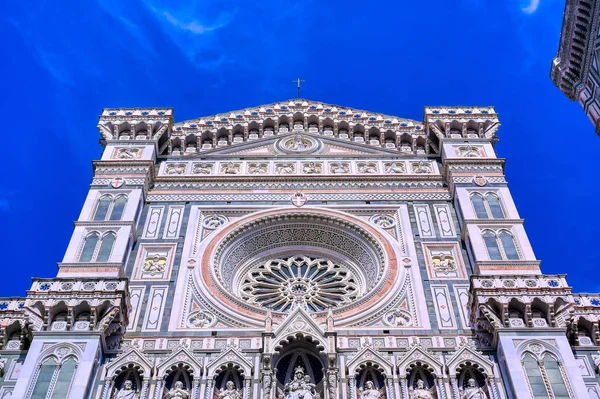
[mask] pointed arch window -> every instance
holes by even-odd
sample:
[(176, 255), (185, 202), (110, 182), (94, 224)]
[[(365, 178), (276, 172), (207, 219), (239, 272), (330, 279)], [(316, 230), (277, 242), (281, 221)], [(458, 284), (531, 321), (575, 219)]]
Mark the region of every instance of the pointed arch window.
[(77, 367), (77, 360), (71, 356), (58, 363), (54, 357), (48, 357), (39, 364), (37, 372), (34, 378), (34, 387), (31, 393), (28, 397), (32, 399), (37, 398), (62, 399), (68, 397)]
[(519, 260), (520, 258), (514, 237), (511, 233), (505, 230), (498, 231), (485, 230), (482, 235), (488, 254), (490, 260)]
[(105, 234), (100, 238), (100, 234), (98, 232), (94, 232), (86, 237), (79, 258), (79, 262), (108, 262), (117, 235), (113, 232), (109, 232)]
[(564, 378), (564, 369), (560, 362), (550, 353), (546, 352), (538, 358), (534, 357), (531, 353), (527, 353), (523, 356), (522, 363), (532, 395), (534, 399), (544, 399), (548, 398), (561, 399), (570, 399), (571, 397)]
[(99, 233), (93, 233), (86, 238), (79, 260), (81, 262), (90, 262), (94, 255), (99, 239)]
[(112, 221), (121, 220), (127, 201), (127, 195), (121, 195), (114, 197), (111, 195), (103, 195), (98, 201), (94, 215), (93, 220), (98, 221), (110, 220)]
[(499, 198), (497, 194), (493, 193), (488, 193), (484, 194), (478, 193), (473, 193), (471, 196), (471, 202), (475, 211), (477, 218), (482, 219), (501, 219), (505, 218), (504, 212)]

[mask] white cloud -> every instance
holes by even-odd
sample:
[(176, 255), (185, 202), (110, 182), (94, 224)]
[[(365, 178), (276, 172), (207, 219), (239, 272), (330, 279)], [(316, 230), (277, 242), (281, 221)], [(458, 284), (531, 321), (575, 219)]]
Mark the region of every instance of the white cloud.
[(528, 14), (532, 14), (536, 12), (539, 6), (540, 2), (540, 0), (529, 0), (529, 3), (526, 4), (521, 7), (521, 9), (524, 13)]

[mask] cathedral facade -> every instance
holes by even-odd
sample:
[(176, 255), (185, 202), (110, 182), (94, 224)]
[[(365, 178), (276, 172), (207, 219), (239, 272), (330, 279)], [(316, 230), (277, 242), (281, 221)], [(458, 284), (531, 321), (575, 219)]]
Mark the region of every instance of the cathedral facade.
[(557, 87), (570, 99), (579, 103), (596, 128), (596, 133), (600, 135), (600, 0), (566, 0), (565, 8), (558, 52), (552, 63), (551, 77)]
[(599, 398), (600, 294), (573, 294), (564, 275), (543, 275), (504, 177), (504, 160), (495, 153), (499, 120), (493, 107), (425, 107), (423, 122), (300, 99), (174, 123), (172, 109), (104, 109), (98, 125), (104, 150), (101, 159), (93, 162), (94, 178), (55, 278), (36, 278), (23, 298), (0, 298), (0, 398), (181, 399), (420, 399)]

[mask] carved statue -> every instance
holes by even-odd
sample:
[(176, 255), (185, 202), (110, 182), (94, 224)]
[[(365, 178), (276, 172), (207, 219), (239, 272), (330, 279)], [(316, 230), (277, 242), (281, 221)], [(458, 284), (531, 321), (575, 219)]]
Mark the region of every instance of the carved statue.
[(131, 380), (125, 380), (122, 387), (115, 396), (114, 399), (138, 399), (139, 397), (138, 393), (137, 392), (133, 390), (133, 384)]
[(472, 378), (467, 380), (467, 385), (463, 390), (461, 387), (460, 398), (463, 399), (488, 399), (487, 395), (483, 389), (477, 385), (476, 381)]
[(425, 388), (424, 380), (418, 379), (416, 383), (416, 388), (410, 388), (409, 395), (410, 399), (436, 399), (435, 395), (432, 391), (434, 390)]
[(286, 384), (284, 388), (285, 399), (315, 399), (315, 384), (310, 382), (310, 376), (305, 375), (303, 367), (296, 367), (294, 377), (294, 379)]
[(376, 389), (374, 383), (371, 381), (367, 381), (364, 386), (364, 387), (359, 388), (359, 399), (379, 399), (383, 396), (381, 391)]
[(235, 389), (235, 384), (231, 381), (227, 381), (225, 389), (221, 388), (220, 392), (218, 394), (218, 398), (221, 399), (241, 399), (242, 395), (239, 391)]
[(185, 391), (183, 383), (184, 382), (178, 381), (176, 383), (175, 381), (173, 388), (166, 394), (165, 399), (190, 399), (191, 395), (186, 389)]

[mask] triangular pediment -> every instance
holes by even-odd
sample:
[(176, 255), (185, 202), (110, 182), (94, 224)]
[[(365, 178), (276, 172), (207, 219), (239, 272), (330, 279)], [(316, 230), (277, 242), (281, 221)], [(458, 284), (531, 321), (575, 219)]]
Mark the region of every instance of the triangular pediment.
[(439, 358), (437, 358), (419, 344), (414, 344), (404, 356), (399, 361), (397, 365), (401, 373), (405, 373), (408, 369), (411, 366), (418, 363), (429, 366), (437, 377), (443, 375), (443, 366)]
[(219, 368), (227, 364), (231, 363), (235, 364), (240, 367), (243, 374), (247, 376), (251, 376), (252, 363), (245, 357), (241, 351), (239, 351), (237, 347), (233, 345), (228, 345), (217, 357), (211, 360), (207, 366), (208, 375), (216, 375)]
[(450, 357), (447, 361), (447, 365), (450, 375), (455, 375), (460, 365), (468, 362), (470, 363), (474, 363), (482, 367), (487, 375), (493, 375), (493, 364), (477, 350), (471, 342), (465, 341)]
[[(284, 156), (296, 158), (335, 157), (383, 157), (398, 156), (398, 151), (396, 148), (392, 149), (387, 149), (380, 146), (372, 146), (367, 144), (331, 137), (303, 132), (293, 132), (269, 137), (265, 137), (245, 142), (205, 150), (200, 153), (186, 154), (181, 156), (192, 159), (199, 156), (203, 158), (242, 157), (255, 157), (259, 158), (280, 157)], [(282, 141), (296, 136), (303, 136), (316, 140), (319, 144), (314, 151), (300, 152), (282, 151), (278, 145)]]
[(301, 307), (297, 307), (288, 315), (281, 325), (278, 326), (275, 330), (275, 337), (273, 340), (274, 347), (272, 349), (276, 351), (292, 340), (301, 337), (310, 338), (317, 346), (321, 350), (327, 351), (327, 340), (323, 339), (325, 335), (323, 330), (310, 315), (308, 312)]
[(370, 345), (363, 347), (347, 364), (347, 367), (350, 375), (355, 374), (359, 366), (366, 363), (370, 363), (375, 364), (382, 368), (386, 375), (392, 375), (392, 370), (393, 366), (388, 359), (383, 356), (376, 350)]
[(106, 375), (111, 377), (117, 375), (121, 368), (133, 365), (140, 373), (143, 378), (149, 378), (153, 367), (152, 361), (147, 356), (134, 346), (133, 346), (108, 363), (106, 367), (107, 373)]
[(168, 356), (162, 360), (158, 366), (158, 375), (169, 375), (168, 369), (172, 367), (176, 367), (182, 363), (189, 365), (192, 369), (194, 376), (200, 376), (202, 369), (202, 364), (198, 360), (191, 352), (190, 350), (185, 347), (180, 345)]

